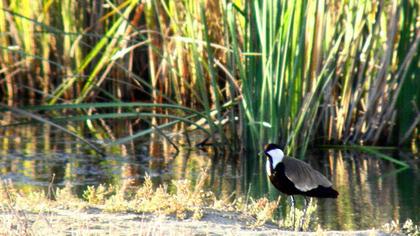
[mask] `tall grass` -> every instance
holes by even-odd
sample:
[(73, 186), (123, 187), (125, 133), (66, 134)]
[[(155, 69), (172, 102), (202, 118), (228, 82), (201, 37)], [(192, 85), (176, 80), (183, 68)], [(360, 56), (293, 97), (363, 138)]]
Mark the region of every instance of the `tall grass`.
[(322, 28), (315, 27), (322, 24), (316, 12), (318, 6), (300, 1), (289, 3), (285, 1), (251, 1), (247, 7), (250, 20), (245, 30), (249, 32), (240, 51), (250, 51), (258, 54), (245, 60), (242, 77), (243, 108), (247, 119), (246, 125), (251, 126), (249, 136), (251, 140), (246, 143), (253, 143), (259, 146), (267, 142), (279, 142), (289, 147), (289, 152), (296, 151), (297, 143), (306, 146), (313, 131), (310, 128), (316, 118), (315, 114), (320, 100), (319, 96), (325, 86), (331, 78), (333, 63), (332, 59), (337, 53), (342, 36), (338, 36), (328, 47), (329, 54), (323, 55), (320, 46), (322, 32)]
[[(247, 149), (259, 150), (266, 142), (277, 142), (287, 146), (287, 153), (302, 155), (310, 144), (323, 143), (368, 144), (405, 144), (418, 134), (419, 113), (418, 78), (418, 46), (420, 39), (418, 24), (419, 4), (415, 1), (365, 1), (353, 0), (342, 2), (296, 0), (220, 1), (205, 0), (197, 1), (139, 1), (126, 0), (99, 2), (47, 1), (35, 2), (10, 0), (0, 2), (0, 89), (9, 105), (72, 103), (81, 105), (70, 108), (82, 118), (98, 119), (97, 113), (104, 111), (85, 105), (100, 102), (109, 102), (117, 111), (104, 116), (111, 118), (139, 115), (136, 110), (142, 107), (128, 107), (124, 111), (118, 103), (149, 101), (155, 105), (148, 115), (141, 113), (141, 118), (150, 122), (151, 127), (167, 127), (170, 122), (194, 123), (207, 132), (213, 141), (226, 144), (230, 147), (240, 143)], [(197, 109), (199, 114), (191, 115), (185, 109)], [(167, 109), (176, 104), (175, 115)], [(121, 140), (131, 140), (139, 136), (134, 135)], [(136, 135), (148, 133), (141, 131)]]
[[(402, 64), (411, 65), (417, 64), (413, 58), (415, 54), (407, 52), (416, 48), (419, 42), (419, 32), (412, 21), (404, 29), (399, 25), (401, 10), (395, 1), (391, 3), (379, 2), (351, 1), (335, 4), (322, 1), (296, 1), (292, 3), (288, 1), (250, 1), (247, 7), (250, 18), (246, 30), (248, 38), (238, 51), (251, 51), (260, 55), (245, 59), (239, 57), (238, 64), (242, 61), (244, 66), (242, 77), (243, 106), (248, 120), (245, 124), (253, 126), (250, 130), (251, 143), (279, 141), (290, 148), (289, 153), (293, 153), (300, 147), (303, 152), (310, 141), (320, 136), (319, 141), (353, 143), (387, 143), (391, 140), (384, 140), (384, 136), (391, 136), (397, 110), (395, 102), (403, 85), (408, 73), (414, 73), (406, 71), (408, 67), (398, 67)], [(406, 53), (398, 54), (395, 48), (400, 44), (408, 44)], [(406, 2), (406, 12), (418, 8), (418, 4)], [(407, 41), (399, 41), (397, 35), (405, 37)], [(415, 98), (414, 92), (403, 95)]]

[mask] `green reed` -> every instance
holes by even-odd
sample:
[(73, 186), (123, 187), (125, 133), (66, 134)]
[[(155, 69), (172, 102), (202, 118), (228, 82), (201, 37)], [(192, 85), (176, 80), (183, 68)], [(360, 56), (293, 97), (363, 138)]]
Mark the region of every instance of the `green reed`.
[[(318, 141), (346, 143), (389, 143), (389, 140), (384, 140), (383, 135), (392, 133), (392, 124), (395, 120), (396, 102), (405, 80), (409, 65), (415, 66), (414, 53), (397, 54), (395, 48), (402, 43), (412, 50), (418, 46), (419, 38), (416, 34), (413, 17), (403, 30), (398, 23), (400, 12), (399, 3), (375, 3), (360, 1), (351, 1), (335, 4), (322, 1), (313, 2), (307, 1), (249, 1), (245, 7), (247, 24), (244, 29), (245, 38), (236, 53), (251, 52), (256, 55), (248, 57), (236, 56), (237, 64), (242, 64), (244, 73), (239, 73), (242, 84), (243, 108), (247, 120), (245, 130), (249, 130), (250, 144), (259, 145), (268, 142), (281, 142), (289, 147), (289, 153), (293, 153), (300, 148), (303, 152), (311, 140), (317, 136), (321, 136)], [(418, 11), (418, 4), (403, 1), (406, 11)], [(236, 16), (231, 16), (232, 32), (238, 28)], [(396, 40), (399, 33), (406, 37), (406, 42)], [(416, 98), (412, 90), (406, 94), (411, 99)], [(411, 115), (409, 124), (413, 125), (413, 115)], [(232, 34), (233, 42), (238, 39)], [(397, 66), (403, 63), (407, 68)], [(411, 114), (415, 113), (415, 109), (411, 109)], [(412, 79), (415, 74), (411, 72)]]

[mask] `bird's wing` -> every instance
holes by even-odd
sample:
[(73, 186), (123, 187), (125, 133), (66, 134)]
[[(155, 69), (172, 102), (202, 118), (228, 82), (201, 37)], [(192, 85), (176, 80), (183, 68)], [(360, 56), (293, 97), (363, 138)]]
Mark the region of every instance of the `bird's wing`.
[(327, 187), (331, 187), (332, 183), (323, 175), (321, 173), (314, 169), (308, 164), (300, 160), (293, 158), (285, 157), (283, 160), (285, 168), (285, 173), (286, 177), (294, 183), (295, 187), (301, 191), (309, 191), (318, 187), (319, 186)]

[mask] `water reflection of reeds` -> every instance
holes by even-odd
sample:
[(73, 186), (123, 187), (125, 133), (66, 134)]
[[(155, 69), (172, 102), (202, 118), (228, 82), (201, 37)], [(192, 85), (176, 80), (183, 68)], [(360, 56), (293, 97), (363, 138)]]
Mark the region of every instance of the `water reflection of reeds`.
[[(333, 228), (347, 229), (377, 227), (387, 221), (403, 219), (409, 216), (416, 218), (416, 209), (418, 212), (419, 207), (418, 203), (413, 205), (411, 210), (402, 214), (401, 207), (401, 197), (402, 193), (399, 188), (398, 178), (403, 173), (397, 174), (395, 166), (380, 159), (368, 156), (363, 154), (338, 151), (328, 151), (328, 171), (322, 171), (326, 173), (330, 172), (332, 181), (340, 193), (340, 195), (337, 201), (325, 201), (320, 200), (318, 215), (320, 222)], [(414, 175), (409, 184), (414, 189), (418, 189), (418, 184)], [(314, 158), (311, 164), (316, 167), (316, 163), (319, 162), (319, 158)], [(413, 199), (415, 196), (411, 195), (409, 198)]]
[[(209, 147), (203, 150), (179, 147), (179, 152), (169, 143), (156, 136), (151, 136), (149, 140), (139, 143), (128, 143), (124, 146), (107, 148), (109, 155), (102, 157), (95, 155), (85, 147), (66, 135), (53, 129), (47, 125), (35, 126), (32, 125), (0, 129), (0, 175), (12, 179), (18, 187), (25, 191), (42, 188), (46, 189), (53, 176), (55, 186), (62, 186), (67, 183), (73, 184), (75, 192), (80, 194), (87, 185), (106, 183), (118, 184), (125, 188), (134, 188), (143, 182), (146, 173), (151, 176), (154, 184), (167, 184), (171, 190), (171, 180), (188, 179), (193, 183), (204, 170), (208, 171), (207, 185), (219, 198), (248, 197), (259, 197), (267, 195), (274, 199), (279, 193), (270, 189), (264, 171), (263, 162), (256, 153), (225, 153)], [(356, 229), (377, 227), (392, 220), (404, 220), (408, 217), (419, 223), (420, 204), (417, 199), (420, 188), (418, 174), (412, 170), (398, 170), (394, 164), (364, 154), (337, 150), (313, 152), (306, 161), (330, 178), (340, 194), (338, 200), (318, 200), (317, 222), (324, 228), (337, 229)], [(288, 203), (283, 196), (280, 209), (287, 213)], [(126, 132), (131, 132), (134, 127), (126, 126)], [(3, 120), (11, 119), (4, 114)], [(247, 155), (252, 155), (252, 158), (243, 158)], [(182, 144), (186, 140), (177, 140)], [(302, 200), (298, 200), (300, 206)]]

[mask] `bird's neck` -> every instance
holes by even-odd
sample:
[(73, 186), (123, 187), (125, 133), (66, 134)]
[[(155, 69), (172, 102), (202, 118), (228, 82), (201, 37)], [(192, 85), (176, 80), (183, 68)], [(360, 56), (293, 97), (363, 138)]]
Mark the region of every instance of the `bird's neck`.
[(267, 154), (269, 157), (266, 163), (266, 170), (268, 175), (272, 175), (272, 173), (274, 169), (277, 165), (278, 164), (282, 162), (284, 158), (284, 154), (282, 150), (280, 149), (274, 149), (269, 151), (268, 150)]

